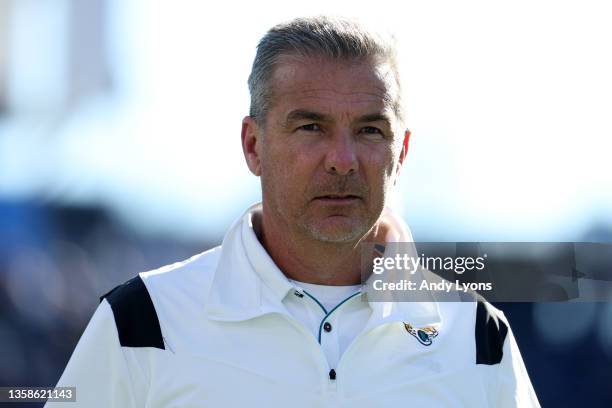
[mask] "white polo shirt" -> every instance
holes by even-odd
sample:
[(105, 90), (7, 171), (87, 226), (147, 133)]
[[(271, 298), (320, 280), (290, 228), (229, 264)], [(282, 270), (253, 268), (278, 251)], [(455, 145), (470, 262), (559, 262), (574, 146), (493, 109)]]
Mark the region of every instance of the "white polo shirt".
[(255, 406), (278, 407), (359, 407), (408, 405), (446, 407), (535, 407), (539, 406), (512, 333), (503, 314), (484, 302), (459, 303), (439, 302), (369, 302), (359, 293), (328, 311), (329, 305), (315, 313), (318, 306), (299, 284), (290, 282), (277, 267), (258, 241), (252, 226), (253, 214), (261, 209), (254, 205), (230, 229), (220, 246), (183, 262), (139, 275), (105, 295), (80, 340), (57, 386), (76, 386), (76, 407), (234, 407)]

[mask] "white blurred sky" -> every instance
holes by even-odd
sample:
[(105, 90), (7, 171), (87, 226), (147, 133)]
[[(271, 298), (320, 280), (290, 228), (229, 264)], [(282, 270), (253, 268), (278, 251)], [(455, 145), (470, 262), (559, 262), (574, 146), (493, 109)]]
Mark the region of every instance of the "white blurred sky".
[[(101, 95), (77, 106), (70, 115), (58, 122), (49, 101), (39, 110), (18, 109), (0, 124), (0, 194), (7, 196), (39, 196), (69, 202), (105, 203), (130, 224), (146, 231), (196, 237), (211, 235), (218, 239), (232, 220), (259, 197), (259, 181), (246, 170), (240, 147), (240, 125), (249, 103), (246, 83), (258, 39), (275, 23), (297, 16), (326, 13), (358, 17), (395, 32), (400, 40), (410, 128), (414, 135), (397, 196), (397, 205), (413, 228), (416, 238), (460, 240), (573, 240), (595, 223), (612, 224), (612, 122), (611, 6), (606, 1), (433, 1), (313, 1), (299, 3), (259, 1), (254, 3), (173, 1), (112, 1), (108, 4), (108, 49), (116, 88), (112, 94)], [(67, 0), (25, 1), (29, 7), (43, 7), (38, 22), (14, 28), (17, 43), (26, 44), (11, 51), (13, 58), (11, 98), (17, 108), (25, 95), (53, 95), (66, 70), (61, 62), (49, 63), (66, 52), (61, 43)], [(48, 64), (52, 69), (46, 73), (58, 82), (29, 80)], [(36, 34), (49, 43), (28, 49)]]

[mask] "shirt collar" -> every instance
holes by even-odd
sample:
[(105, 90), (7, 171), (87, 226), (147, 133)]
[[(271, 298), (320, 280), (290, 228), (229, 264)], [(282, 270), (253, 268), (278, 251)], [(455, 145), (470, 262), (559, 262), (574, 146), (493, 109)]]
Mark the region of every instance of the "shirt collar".
[(223, 240), (220, 258), (213, 279), (207, 302), (207, 315), (214, 320), (234, 321), (245, 320), (269, 313), (276, 312), (287, 312), (281, 302), (293, 286), (272, 260), (259, 241), (254, 230), (254, 218), (256, 214), (261, 212), (261, 203), (253, 205), (231, 226)]
[[(416, 326), (435, 325), (441, 322), (438, 305), (433, 296), (430, 301), (417, 302), (395, 301), (375, 301), (367, 299), (367, 293), (363, 294), (372, 310), (372, 314), (367, 324), (365, 329), (383, 324), (388, 322), (397, 321), (407, 322)], [(398, 214), (389, 208), (385, 208), (380, 220), (387, 225), (387, 234), (385, 238), (385, 242), (395, 242), (412, 243), (407, 249), (416, 255), (416, 247), (412, 235), (408, 226)], [(365, 285), (372, 287), (371, 280), (376, 279), (376, 275), (371, 275)], [(385, 256), (394, 256), (386, 250), (385, 250)]]
[[(213, 279), (205, 310), (211, 320), (234, 321), (246, 320), (269, 313), (289, 313), (282, 302), (287, 294), (300, 289), (290, 282), (274, 262), (257, 238), (254, 227), (254, 217), (262, 212), (261, 202), (251, 206), (229, 229), (223, 241), (220, 258)], [(433, 302), (368, 302), (373, 311), (366, 327), (373, 326), (392, 321), (407, 321), (415, 325), (434, 324), (440, 321), (437, 303)], [(385, 223), (391, 227), (387, 236), (387, 241), (412, 242), (412, 237), (408, 228), (402, 219), (390, 210), (386, 209), (382, 216)], [(362, 300), (367, 301), (367, 297), (364, 293)]]

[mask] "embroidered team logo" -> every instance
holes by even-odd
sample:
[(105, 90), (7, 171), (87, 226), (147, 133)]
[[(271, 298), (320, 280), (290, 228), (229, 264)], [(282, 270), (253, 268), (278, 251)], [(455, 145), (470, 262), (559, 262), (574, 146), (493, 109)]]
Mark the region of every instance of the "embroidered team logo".
[(432, 327), (416, 328), (412, 327), (409, 323), (404, 323), (404, 328), (405, 326), (406, 331), (416, 338), (422, 345), (428, 346), (432, 344), (434, 338), (438, 335), (438, 331)]

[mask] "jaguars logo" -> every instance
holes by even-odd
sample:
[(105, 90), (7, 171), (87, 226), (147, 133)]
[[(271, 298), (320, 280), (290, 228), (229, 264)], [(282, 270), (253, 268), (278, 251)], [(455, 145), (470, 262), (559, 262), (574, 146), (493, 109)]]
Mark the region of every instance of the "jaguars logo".
[(434, 338), (438, 336), (438, 332), (434, 327), (415, 328), (408, 323), (404, 323), (404, 326), (407, 332), (417, 339), (422, 345), (428, 346), (432, 344)]

